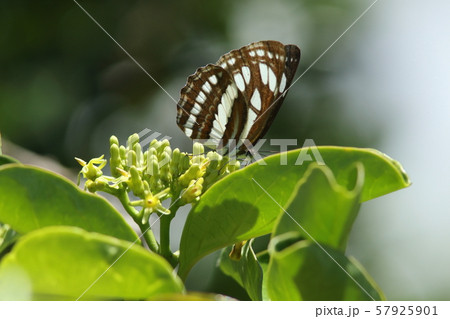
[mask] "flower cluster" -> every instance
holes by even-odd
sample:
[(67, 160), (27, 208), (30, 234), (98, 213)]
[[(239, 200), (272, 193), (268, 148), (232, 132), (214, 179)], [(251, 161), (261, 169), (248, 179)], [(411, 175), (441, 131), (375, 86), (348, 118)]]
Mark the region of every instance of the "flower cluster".
[(202, 193), (214, 183), (240, 167), (239, 161), (232, 160), (215, 152), (209, 152), (205, 155), (203, 145), (198, 143), (193, 144), (193, 154), (182, 153), (177, 147), (173, 151), (168, 140), (158, 141), (154, 140), (149, 144), (148, 149), (143, 150), (137, 134), (133, 134), (128, 139), (126, 146), (120, 144), (116, 136), (110, 138), (110, 163), (111, 176), (105, 176), (102, 170), (108, 162), (102, 156), (86, 162), (77, 158), (82, 168), (80, 173), (86, 179), (85, 188), (91, 192), (102, 191), (118, 196), (131, 192), (138, 200), (128, 202), (132, 206), (140, 206), (143, 220), (147, 220), (151, 213), (170, 214), (170, 210), (163, 206), (162, 202), (168, 198), (172, 198), (172, 203), (177, 200), (177, 208), (189, 203), (194, 204), (199, 200)]

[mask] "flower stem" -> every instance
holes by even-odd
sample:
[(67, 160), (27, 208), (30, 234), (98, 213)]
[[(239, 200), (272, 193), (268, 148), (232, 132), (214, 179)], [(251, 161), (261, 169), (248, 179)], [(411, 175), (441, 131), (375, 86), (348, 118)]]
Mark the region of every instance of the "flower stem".
[(162, 215), (160, 219), (160, 255), (164, 257), (174, 268), (178, 262), (178, 258), (173, 254), (170, 248), (170, 227), (171, 221), (175, 216), (176, 212), (179, 207), (174, 201), (170, 207), (170, 215)]
[(159, 249), (159, 247), (153, 232), (151, 229), (150, 225), (145, 225), (141, 223), (138, 223), (139, 226), (145, 240), (148, 246), (153, 252), (157, 253)]
[(159, 249), (159, 247), (153, 232), (149, 224), (142, 222), (142, 214), (133, 207), (130, 202), (128, 195), (124, 189), (118, 192), (117, 196), (127, 212), (133, 219), (139, 227), (148, 246), (150, 250), (157, 253)]

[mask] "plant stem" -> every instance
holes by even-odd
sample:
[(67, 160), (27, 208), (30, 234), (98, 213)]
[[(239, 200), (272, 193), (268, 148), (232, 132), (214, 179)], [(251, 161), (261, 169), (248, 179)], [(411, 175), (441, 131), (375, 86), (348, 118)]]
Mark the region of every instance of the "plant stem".
[(145, 240), (148, 246), (153, 252), (157, 253), (159, 249), (159, 247), (153, 232), (151, 229), (150, 225), (145, 225), (141, 223), (138, 223), (139, 226)]
[(178, 210), (179, 206), (174, 203), (170, 206), (170, 215), (162, 215), (160, 219), (160, 253), (174, 268), (178, 262), (177, 258), (172, 252), (170, 248), (170, 227), (171, 221), (175, 216), (177, 210)]
[(139, 227), (148, 246), (151, 251), (158, 253), (159, 247), (153, 232), (151, 229), (150, 225), (144, 224), (142, 220), (142, 214), (138, 211), (132, 206), (131, 206), (129, 198), (127, 193), (123, 190), (118, 192), (117, 196), (127, 212), (133, 219)]

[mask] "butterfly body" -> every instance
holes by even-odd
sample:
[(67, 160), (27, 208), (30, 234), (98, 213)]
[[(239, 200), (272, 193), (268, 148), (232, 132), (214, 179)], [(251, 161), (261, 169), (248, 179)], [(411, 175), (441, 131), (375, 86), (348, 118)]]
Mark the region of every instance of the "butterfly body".
[(259, 41), (229, 52), (223, 55), (216, 64), (209, 64), (198, 69), (193, 75), (189, 76), (186, 84), (181, 91), (181, 96), (177, 106), (177, 123), (187, 136), (195, 140), (207, 141), (206, 145), (218, 149), (224, 148), (228, 151), (233, 142), (239, 154), (246, 152), (248, 145), (255, 145), (260, 138), (266, 133), (274, 119), (285, 97), (296, 71), (300, 57), (300, 49), (294, 45), (284, 45), (276, 41)]

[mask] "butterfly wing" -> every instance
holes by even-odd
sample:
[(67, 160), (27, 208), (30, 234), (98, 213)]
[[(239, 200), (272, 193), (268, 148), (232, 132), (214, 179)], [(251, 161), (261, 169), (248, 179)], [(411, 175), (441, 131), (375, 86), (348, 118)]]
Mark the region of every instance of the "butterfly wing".
[(188, 137), (205, 141), (207, 145), (213, 148), (220, 148), (228, 143), (229, 140), (236, 139), (236, 136), (240, 136), (243, 128), (241, 123), (246, 121), (246, 104), (244, 96), (237, 88), (235, 83), (228, 72), (219, 66), (210, 64), (200, 68), (192, 75), (188, 77), (187, 82), (181, 91), (181, 96), (177, 106), (177, 124), (185, 133)]
[(247, 140), (254, 145), (268, 130), (284, 99), (296, 71), (300, 57), (300, 49), (294, 45), (284, 45), (276, 41), (259, 41), (230, 52), (222, 56), (215, 65), (210, 64), (197, 70), (194, 74), (189, 77), (185, 86), (181, 91), (181, 96), (177, 106), (177, 123), (187, 136), (193, 139), (208, 140), (207, 145), (219, 148), (226, 146), (230, 140), (237, 140), (237, 147), (240, 153), (247, 150), (242, 140)]
[(250, 143), (254, 144), (266, 133), (274, 119), (285, 97), (296, 71), (300, 58), (300, 49), (294, 45), (285, 45), (276, 41), (260, 41), (248, 45), (236, 50), (231, 51), (220, 58), (217, 64), (227, 71), (233, 78), (238, 88), (243, 94), (246, 101), (246, 106), (247, 120), (243, 125), (242, 133), (239, 137), (238, 147), (242, 150), (246, 148), (242, 144), (242, 140), (247, 139)]

